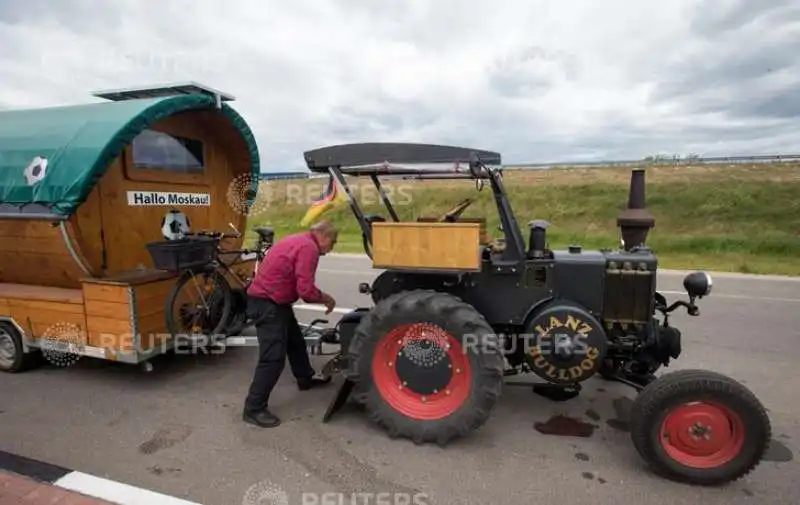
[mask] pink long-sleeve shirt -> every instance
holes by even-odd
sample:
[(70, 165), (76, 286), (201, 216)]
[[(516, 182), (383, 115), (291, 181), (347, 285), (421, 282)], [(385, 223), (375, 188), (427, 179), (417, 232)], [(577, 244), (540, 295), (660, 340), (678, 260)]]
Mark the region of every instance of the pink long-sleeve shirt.
[(313, 234), (309, 232), (303, 232), (285, 237), (274, 244), (269, 250), (266, 258), (259, 267), (256, 275), (247, 292), (250, 296), (270, 299), (278, 304), (293, 304), (300, 298), (307, 303), (322, 303), (322, 292), (316, 285), (315, 280), (320, 254), (320, 248)]

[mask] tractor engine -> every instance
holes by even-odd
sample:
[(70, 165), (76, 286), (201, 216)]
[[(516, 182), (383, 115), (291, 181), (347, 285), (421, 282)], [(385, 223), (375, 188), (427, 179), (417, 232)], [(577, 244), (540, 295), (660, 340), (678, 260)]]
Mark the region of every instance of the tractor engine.
[[(580, 246), (571, 246), (565, 251), (545, 251), (546, 223), (535, 221), (531, 223), (529, 258), (550, 257), (553, 263), (551, 291), (556, 300), (537, 310), (526, 325), (526, 338), (533, 341), (533, 351), (525, 353), (527, 365), (538, 375), (549, 382), (566, 384), (584, 381), (596, 373), (632, 376), (648, 375), (680, 354), (680, 332), (673, 327), (660, 326), (654, 315), (657, 304), (667, 303), (656, 291), (658, 257), (644, 245), (648, 232), (654, 225), (654, 219), (644, 205), (644, 171), (638, 170), (632, 173), (628, 205), (618, 218), (623, 250), (584, 251)], [(550, 348), (546, 351), (540, 348), (543, 342)]]
[(567, 384), (584, 381), (598, 372), (622, 371), (627, 375), (650, 374), (680, 354), (680, 333), (676, 328), (660, 326), (654, 315), (656, 304), (664, 298), (656, 292), (657, 259), (649, 249), (640, 248), (629, 251), (583, 251), (576, 246), (566, 251), (553, 251), (553, 292), (554, 300), (537, 309), (527, 321), (524, 330), (526, 364), (540, 377), (552, 383)]

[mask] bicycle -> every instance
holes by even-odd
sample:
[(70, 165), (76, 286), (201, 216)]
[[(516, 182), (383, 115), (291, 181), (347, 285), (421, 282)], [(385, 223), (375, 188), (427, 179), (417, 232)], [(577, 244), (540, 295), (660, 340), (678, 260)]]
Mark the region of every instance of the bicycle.
[[(227, 324), (224, 328), (224, 333), (229, 336), (237, 335), (251, 322), (247, 316), (247, 302), (246, 291), (256, 274), (268, 251), (274, 243), (274, 232), (271, 228), (257, 227), (253, 229), (258, 236), (256, 245), (253, 249), (227, 250), (221, 251), (220, 255), (236, 254), (234, 261), (228, 264), (223, 262), (221, 268), (233, 278), (238, 286), (231, 288), (231, 308), (229, 312)], [(256, 255), (252, 276), (241, 276), (232, 269), (237, 264), (248, 261), (245, 257), (252, 254)]]
[[(268, 228), (254, 228), (259, 237), (255, 248), (224, 249), (219, 246), (221, 240), (242, 237), (241, 233), (230, 223), (235, 232), (231, 234), (205, 231), (185, 233), (178, 239), (152, 243), (147, 246), (156, 268), (180, 273), (165, 303), (165, 315), (168, 332), (175, 338), (178, 334), (185, 334), (205, 336), (237, 333), (247, 324), (246, 310), (242, 310), (240, 302), (243, 298), (231, 286), (226, 277), (227, 273), (240, 286), (242, 295), (252, 281), (253, 276), (241, 276), (232, 269), (234, 265), (248, 260), (243, 257), (255, 254), (256, 268), (264, 259), (274, 240), (274, 232)], [(176, 305), (183, 288), (193, 281), (201, 300)], [(237, 259), (229, 264), (221, 258), (234, 253)], [(187, 325), (189, 332), (182, 331)]]

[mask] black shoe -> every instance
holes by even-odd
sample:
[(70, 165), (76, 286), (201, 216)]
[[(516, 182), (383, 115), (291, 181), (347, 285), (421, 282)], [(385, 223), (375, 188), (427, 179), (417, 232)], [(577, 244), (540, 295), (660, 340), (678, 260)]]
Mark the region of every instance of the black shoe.
[(279, 418), (274, 415), (266, 409), (258, 412), (251, 412), (245, 411), (243, 414), (243, 421), (260, 427), (269, 428), (278, 426), (281, 422)]
[(312, 377), (308, 379), (302, 379), (297, 381), (298, 387), (301, 391), (305, 391), (313, 388), (327, 384), (331, 381), (331, 377), (323, 378)]

